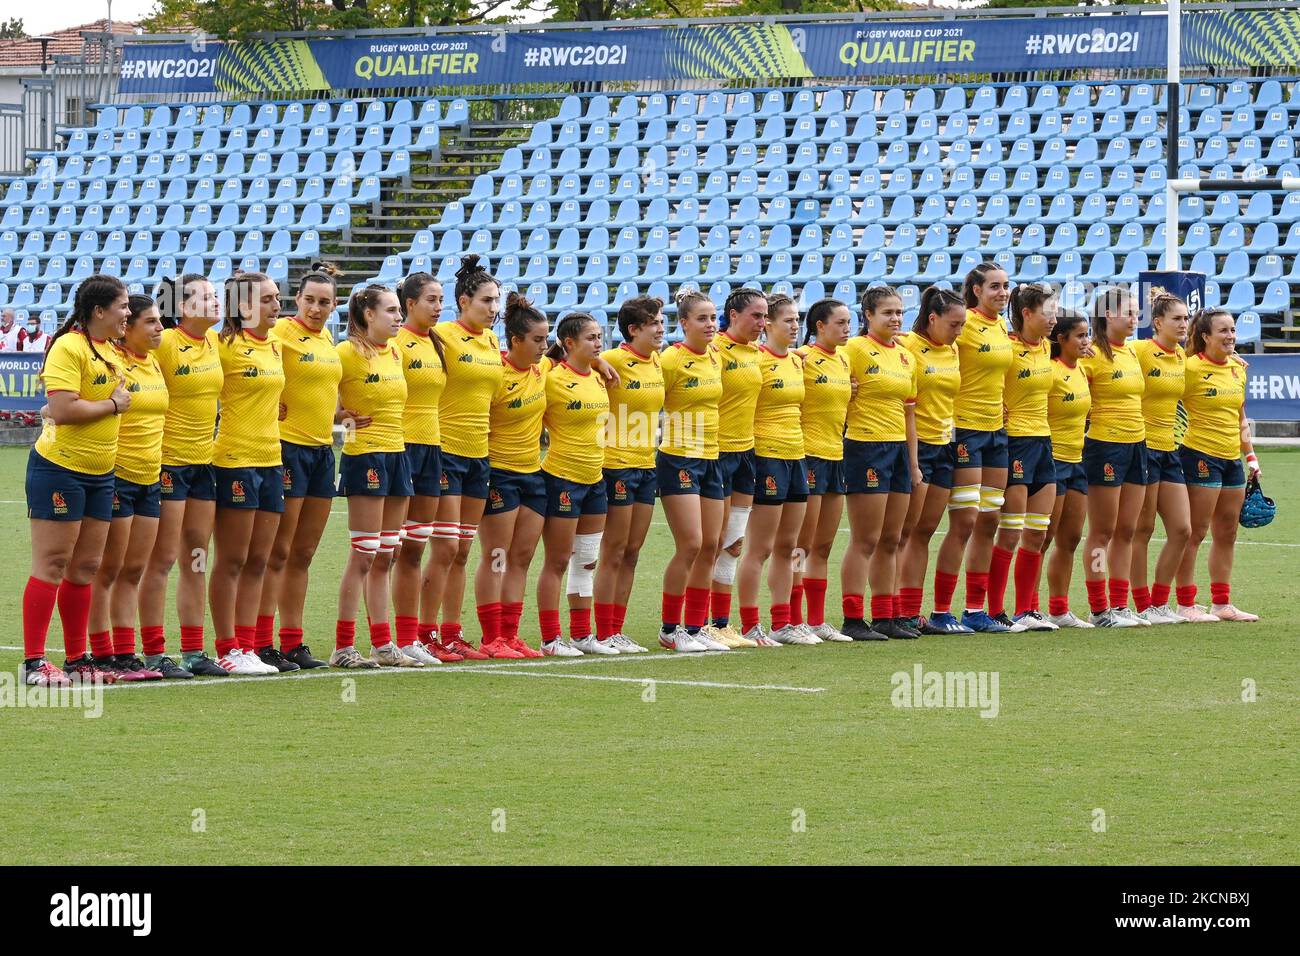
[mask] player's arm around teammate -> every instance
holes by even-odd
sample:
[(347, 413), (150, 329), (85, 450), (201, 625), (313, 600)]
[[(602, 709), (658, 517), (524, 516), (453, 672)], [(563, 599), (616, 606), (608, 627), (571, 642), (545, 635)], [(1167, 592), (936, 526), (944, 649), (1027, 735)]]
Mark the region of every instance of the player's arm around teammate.
[(156, 356), (168, 388), (169, 404), (163, 426), (162, 463), (160, 475), (161, 509), (155, 542), (140, 588), (140, 619), (143, 650), (147, 657), (165, 653), (164, 620), (170, 570), (179, 564), (175, 598), (180, 627), (181, 662), (184, 668), (197, 676), (227, 676), (227, 671), (205, 654), (204, 626), (207, 603), (206, 577), (216, 506), (216, 489), (213, 462), (214, 435), (224, 378), (215, 326), (221, 319), (221, 300), (208, 278), (192, 273), (161, 282), (154, 296), (165, 328)]
[(114, 349), (132, 399), (130, 408), (121, 416), (114, 472), (113, 516), (101, 563), (91, 593), (90, 642), (96, 666), (117, 672), (118, 680), (133, 680), (166, 678), (185, 679), (194, 676), (160, 653), (145, 661), (136, 656), (136, 628), (140, 582), (156, 536), (160, 506), (160, 481), (162, 427), (168, 404), (166, 384), (153, 352), (160, 343), (163, 329), (153, 298), (132, 294), (125, 333)]
[(723, 393), (720, 356), (712, 344), (717, 327), (716, 306), (700, 291), (683, 291), (677, 295), (678, 321), (684, 339), (668, 348), (661, 356), (665, 401), (662, 438), (656, 460), (658, 490), (675, 549), (663, 572), (660, 646), (680, 652), (698, 652), (710, 649), (697, 639), (699, 625), (693, 635), (681, 619), (686, 589), (709, 591), (724, 515), (724, 496), (718, 450), (719, 401)]
[[(338, 348), (342, 371), (339, 392), (340, 405), (370, 418), (368, 426), (347, 432), (341, 459), (339, 493), (347, 498), (350, 548), (339, 591), (335, 649), (330, 658), (330, 666), (353, 669), (379, 666), (422, 667), (426, 663), (394, 644), (389, 621), (389, 572), (413, 488), (405, 447), (402, 421), (408, 393), (402, 360), (393, 341), (402, 321), (397, 295), (384, 286), (372, 285), (353, 291), (348, 308), (348, 337)], [(355, 626), (359, 604), (364, 595), (372, 652), (368, 659), (355, 649)]]
[(547, 511), (543, 534), (544, 559), (538, 578), (538, 608), (543, 654), (550, 656), (580, 656), (584, 653), (615, 655), (620, 651), (608, 640), (601, 641), (591, 634), (575, 639), (561, 637), (560, 612), (561, 581), (571, 560), (580, 518), (586, 517), (597, 534), (603, 529), (603, 518), (607, 510), (603, 469), (604, 457), (600, 439), (608, 418), (609, 399), (599, 374), (592, 367), (601, 354), (602, 335), (598, 323), (589, 314), (577, 312), (566, 315), (557, 326), (555, 352), (563, 351), (563, 360), (547, 375), (544, 426), (551, 440), (542, 468), (547, 491)]
[(846, 490), (843, 454), (843, 437), (846, 415), (853, 389), (848, 360), (843, 350), (851, 335), (851, 313), (846, 303), (827, 298), (811, 305), (806, 315), (806, 347), (802, 349), (805, 394), (800, 414), (805, 446), (804, 465), (809, 489), (806, 509), (798, 541), (798, 558), (791, 595), (791, 623), (803, 624), (802, 601), (807, 596), (807, 628), (821, 640), (842, 642), (851, 640), (824, 620), (829, 557), (838, 533)]
[[(1148, 452), (1148, 482), (1134, 537), (1129, 573), (1136, 614), (1153, 624), (1183, 623), (1168, 605), (1176, 572), (1192, 532), (1187, 489), (1174, 435), (1177, 406), (1184, 392), (1186, 356), (1181, 345), (1186, 341), (1189, 319), (1186, 303), (1174, 294), (1162, 293), (1151, 302), (1152, 338), (1133, 342), (1144, 377), (1143, 410)], [(1165, 542), (1161, 548), (1148, 587), (1148, 545), (1154, 533), (1157, 512), (1165, 530)]]
[(1138, 317), (1137, 301), (1127, 287), (1109, 286), (1098, 290), (1093, 308), (1093, 354), (1079, 362), (1089, 382), (1092, 405), (1082, 458), (1088, 482), (1088, 530), (1083, 557), (1092, 624), (1104, 627), (1150, 626), (1127, 607), (1132, 543), (1146, 491), (1147, 459), (1142, 403), (1145, 376), (1128, 339), (1136, 329)]
[(639, 557), (650, 527), (658, 487), (655, 466), (655, 447), (660, 413), (664, 403), (664, 381), (659, 354), (664, 338), (663, 301), (643, 295), (621, 303), (617, 318), (623, 343), (601, 357), (619, 372), (618, 383), (606, 382), (611, 405), (604, 437), (605, 454), (604, 477), (608, 510), (592, 585), (597, 639), (608, 639), (622, 653), (643, 653), (646, 649), (622, 632)]
[[(1238, 525), (1245, 492), (1246, 476), (1240, 456), (1245, 455), (1248, 469), (1259, 472), (1245, 416), (1246, 369), (1235, 351), (1236, 334), (1234, 318), (1222, 309), (1199, 312), (1190, 329), (1183, 401), (1189, 423), (1180, 454), (1188, 491), (1192, 530), (1177, 573), (1178, 613), (1191, 621), (1205, 621), (1212, 616), (1220, 621), (1257, 622), (1259, 616), (1237, 609), (1231, 602), (1230, 584)], [(1208, 532), (1211, 538), (1208, 562), (1212, 603), (1207, 610), (1196, 604), (1195, 568), (1198, 549)]]
[(970, 633), (970, 629), (948, 616), (945, 624), (935, 614), (925, 618), (921, 613), (929, 555), (929, 544), (949, 504), (954, 472), (955, 446), (953, 439), (954, 402), (960, 385), (960, 363), (956, 342), (966, 322), (966, 309), (961, 297), (954, 292), (931, 286), (923, 292), (918, 317), (911, 332), (901, 339), (914, 357), (917, 367), (917, 400), (914, 412), (918, 439), (917, 460), (921, 481), (914, 486), (900, 536), (898, 571), (899, 612), (911, 628), (923, 634)]
[[(913, 639), (920, 634), (905, 621), (896, 602), (898, 545), (914, 484), (920, 481), (914, 410), (918, 383), (917, 360), (899, 341), (904, 307), (896, 291), (887, 285), (867, 290), (862, 299), (862, 332), (845, 347), (857, 391), (849, 406), (845, 439), (845, 462), (850, 538), (840, 569), (844, 625), (839, 629), (853, 640)], [(865, 620), (864, 584), (871, 590), (871, 622)]]
[(1085, 428), (1091, 405), (1091, 394), (1080, 361), (1092, 354), (1091, 331), (1087, 316), (1061, 310), (1050, 335), (1053, 379), (1048, 398), (1048, 417), (1051, 434), (1056, 483), (1051, 521), (1043, 552), (1052, 544), (1047, 563), (1049, 620), (1059, 628), (1092, 628), (1091, 623), (1074, 615), (1069, 608), (1069, 593), (1075, 555), (1082, 536), (1087, 509), (1088, 481), (1082, 461)]
[(1015, 618), (1007, 616), (1005, 604), (1007, 577), (990, 575), (988, 598), (990, 617), (1013, 630), (1053, 630), (1057, 628), (1038, 610), (1038, 589), (1043, 549), (1055, 499), (1056, 475), (1047, 402), (1053, 380), (1049, 338), (1056, 319), (1058, 301), (1051, 287), (1023, 282), (1012, 293), (1009, 306), (1013, 331), (1013, 361), (1005, 376), (1004, 399), (1007, 421), (1009, 469), (1005, 500), (999, 520), (992, 567), (1002, 568), (1015, 561)]
[(67, 672), (82, 680), (107, 679), (86, 654), (92, 588), (110, 528), (114, 483), (113, 470), (101, 471), (104, 463), (114, 461), (121, 414), (129, 409), (131, 400), (108, 342), (123, 335), (129, 313), (128, 289), (115, 277), (93, 274), (77, 287), (72, 314), (55, 335), (41, 373), (48, 400), (48, 417), (27, 461), (26, 489), (33, 565), (23, 594), (24, 682), (36, 686), (66, 686), (70, 677), (45, 659), (47, 631), (57, 603), (62, 626)]
[(226, 315), (219, 337), (218, 353), (223, 373), (218, 430), (213, 449), (218, 519), (215, 523), (215, 556), (209, 581), (209, 607), (215, 632), (219, 664), (232, 674), (253, 675), (280, 673), (277, 666), (265, 663), (256, 655), (256, 623), (265, 569), (284, 506), (279, 419), (284, 376), (279, 345), (270, 335), (280, 310), (279, 288), (273, 280), (260, 273), (239, 273), (226, 283)]
[[(314, 269), (300, 278), (295, 299), (296, 315), (278, 320), (272, 333), (282, 353), (285, 382), (281, 403), (285, 414), (280, 426), (284, 495), (284, 511), (268, 558), (255, 634), (256, 652), (260, 660), (284, 672), (326, 666), (326, 662), (313, 656), (303, 641), (304, 614), (310, 567), (328, 521), (335, 492), (336, 463), (333, 448), (333, 425), (351, 417), (335, 407), (342, 372), (337, 350), (327, 325), (338, 301), (333, 266), (317, 262)], [(273, 645), (276, 611), (280, 614), (280, 649)]]

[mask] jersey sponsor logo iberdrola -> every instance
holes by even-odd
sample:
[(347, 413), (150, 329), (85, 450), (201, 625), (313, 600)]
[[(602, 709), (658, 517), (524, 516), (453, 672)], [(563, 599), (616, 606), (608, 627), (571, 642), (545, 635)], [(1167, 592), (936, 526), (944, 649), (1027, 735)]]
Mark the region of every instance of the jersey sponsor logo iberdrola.
[(298, 360), (301, 363), (315, 362), (316, 357), (314, 352), (301, 353)]
[(577, 410), (582, 410), (583, 404), (580, 400), (576, 400), (569, 402), (566, 406), (566, 410), (574, 411)]
[(1207, 387), (1205, 393), (1204, 397), (1209, 398), (1217, 397), (1218, 393), (1217, 388), (1213, 387)]
[(368, 373), (365, 378), (364, 383), (367, 384), (374, 384), (380, 382), (380, 377), (378, 373)]

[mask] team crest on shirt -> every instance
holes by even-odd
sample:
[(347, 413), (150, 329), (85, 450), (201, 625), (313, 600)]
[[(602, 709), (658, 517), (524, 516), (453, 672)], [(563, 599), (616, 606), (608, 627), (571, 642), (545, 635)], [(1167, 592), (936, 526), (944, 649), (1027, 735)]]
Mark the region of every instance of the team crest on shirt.
[(1019, 458), (1012, 461), (1012, 475), (1017, 478), (1024, 478), (1023, 462)]
[(625, 481), (621, 480), (616, 480), (614, 486), (615, 500), (625, 500), (627, 497), (627, 487)]
[(970, 459), (969, 451), (965, 442), (958, 442), (956, 449), (956, 458), (959, 463), (968, 463)]
[(772, 495), (778, 493), (778, 488), (774, 476), (768, 475), (765, 480), (765, 490), (767, 494)]
[(559, 505), (558, 510), (562, 512), (566, 512), (571, 510), (572, 505), (571, 494), (567, 491), (560, 491), (558, 498)]
[(1209, 478), (1209, 472), (1208, 463), (1203, 459), (1199, 459), (1197, 463), (1197, 474), (1199, 478)]
[(369, 468), (366, 473), (367, 487), (371, 489), (377, 489), (380, 483), (378, 471), (374, 468)]
[(170, 495), (173, 491), (173, 478), (171, 472), (163, 469), (160, 474), (160, 485), (162, 493)]
[(866, 471), (866, 485), (870, 488), (874, 488), (879, 486), (879, 476), (877, 470), (869, 466)]
[(1115, 478), (1115, 472), (1113, 464), (1107, 461), (1103, 466), (1103, 479), (1106, 481), (1113, 481)]
[(246, 499), (245, 490), (242, 481), (236, 480), (231, 481), (231, 500), (235, 503), (244, 503)]
[(54, 514), (67, 514), (68, 510), (65, 497), (59, 492), (55, 491), (51, 496), (52, 506)]
[(691, 478), (691, 474), (684, 468), (677, 468), (677, 482), (684, 488), (688, 488), (692, 485)]

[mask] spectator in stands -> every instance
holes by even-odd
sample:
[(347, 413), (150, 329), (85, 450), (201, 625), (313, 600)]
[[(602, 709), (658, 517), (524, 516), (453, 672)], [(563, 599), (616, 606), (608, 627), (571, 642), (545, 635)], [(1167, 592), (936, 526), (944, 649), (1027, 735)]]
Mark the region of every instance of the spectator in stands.
[[(47, 352), (53, 337), (43, 331), (39, 315), (33, 315), (29, 318), (26, 328), (19, 329), (17, 335), (17, 350), (29, 352)], [(4, 350), (8, 351), (8, 333), (6, 332), (6, 344)]]
[(0, 314), (0, 351), (11, 352), (20, 350), (20, 338), (23, 332), (22, 328), (15, 321), (16, 316), (14, 309), (6, 308)]

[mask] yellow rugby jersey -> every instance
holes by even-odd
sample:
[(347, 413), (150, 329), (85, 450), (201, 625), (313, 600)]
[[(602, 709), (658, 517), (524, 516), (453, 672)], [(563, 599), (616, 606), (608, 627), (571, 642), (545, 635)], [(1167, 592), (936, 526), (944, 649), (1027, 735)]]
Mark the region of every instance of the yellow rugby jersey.
[(723, 452), (742, 452), (755, 448), (755, 408), (763, 377), (759, 368), (760, 346), (756, 343), (742, 344), (730, 337), (724, 330), (716, 334), (713, 343), (718, 352), (721, 363), (723, 390), (719, 405), (719, 449)]
[(599, 375), (592, 370), (581, 374), (563, 361), (545, 375), (546, 404), (543, 422), (550, 439), (549, 449), (542, 467), (548, 474), (581, 484), (593, 484), (602, 480), (604, 454), (601, 444), (610, 405), (608, 395)]
[(1214, 362), (1202, 353), (1187, 358), (1185, 385), (1182, 399), (1188, 418), (1188, 428), (1183, 440), (1184, 447), (1229, 461), (1239, 459), (1241, 452), (1241, 413), (1245, 400), (1246, 370), (1234, 357), (1223, 363)]
[(408, 390), (404, 421), (404, 437), (407, 444), (440, 445), (441, 439), (439, 411), (440, 403), (447, 381), (447, 374), (439, 357), (431, 334), (415, 333), (403, 325), (393, 341), (401, 357)]
[(497, 337), (490, 329), (475, 334), (459, 321), (438, 323), (433, 330), (442, 341), (447, 365), (447, 381), (439, 401), (440, 439), (442, 451), (463, 457), (488, 458), (488, 433), (491, 403), (503, 378), (502, 358)]
[(858, 441), (906, 441), (905, 405), (916, 400), (919, 363), (911, 352), (894, 341), (886, 346), (870, 335), (860, 335), (852, 338), (844, 348), (850, 365), (851, 374), (858, 382), (858, 392), (848, 406), (846, 437)]
[(154, 352), (169, 390), (169, 405), (163, 428), (162, 461), (170, 465), (210, 464), (213, 460), (213, 449), (219, 399), (225, 379), (218, 350), (219, 338), (215, 329), (209, 329), (203, 338), (195, 338), (177, 326), (162, 332), (160, 347)]
[(533, 473), (541, 468), (540, 442), (543, 418), (546, 408), (546, 374), (553, 363), (544, 356), (540, 363), (523, 368), (516, 367), (503, 354), (503, 379), (493, 399), (490, 414), (489, 461), (491, 467), (522, 473)]
[(780, 356), (764, 346), (760, 349), (759, 366), (761, 381), (755, 409), (754, 433), (755, 439), (754, 451), (757, 456), (785, 460), (795, 460), (804, 458), (804, 438), (802, 428), (802, 406), (805, 395), (802, 359), (793, 349)]
[(1078, 366), (1069, 366), (1059, 358), (1052, 360), (1052, 383), (1048, 398), (1048, 415), (1054, 459), (1069, 463), (1081, 462), (1085, 428), (1092, 401), (1091, 394), (1085, 374)]
[(618, 371), (620, 381), (618, 385), (607, 384), (610, 412), (604, 439), (605, 467), (612, 469), (629, 468), (646, 469), (655, 467), (655, 448), (659, 416), (664, 404), (664, 381), (659, 354), (642, 355), (625, 343), (617, 348), (605, 351), (601, 357)]
[(702, 353), (694, 352), (683, 342), (674, 344), (662, 354), (660, 364), (665, 386), (665, 417), (660, 451), (673, 456), (716, 461), (719, 455), (719, 405), (723, 392), (721, 361), (717, 350), (711, 345)]
[(278, 343), (270, 337), (260, 338), (251, 332), (238, 332), (231, 341), (219, 340), (218, 346), (224, 377), (220, 400), (221, 411), (213, 452), (213, 464), (220, 467), (273, 467), (282, 463), (278, 424), (279, 406), (284, 384), (284, 376)]
[(1184, 389), (1186, 355), (1182, 347), (1176, 344), (1173, 350), (1166, 349), (1153, 339), (1137, 340), (1132, 345), (1144, 376), (1144, 389), (1142, 399), (1142, 408), (1148, 448), (1169, 452), (1176, 448), (1174, 433), (1177, 403), (1181, 400)]
[(1022, 340), (1018, 336), (1012, 335), (1013, 359), (1005, 377), (1003, 401), (1006, 409), (1006, 427), (1009, 436), (1020, 437), (1047, 436), (1051, 433), (1047, 411), (1048, 396), (1052, 383), (1052, 370), (1049, 344), (1045, 339), (1032, 346)]
[(337, 348), (342, 367), (340, 391), (344, 407), (373, 419), (368, 426), (345, 433), (343, 452), (350, 455), (404, 451), (403, 414), (407, 399), (407, 384), (397, 348), (391, 344), (369, 355), (351, 341), (343, 341)]
[(953, 440), (955, 400), (961, 383), (960, 361), (957, 345), (938, 345), (921, 333), (910, 332), (901, 337), (902, 344), (915, 356), (917, 363), (917, 396), (915, 408), (915, 420), (919, 442), (935, 445), (947, 444)]
[(287, 409), (286, 417), (280, 424), (281, 440), (304, 446), (332, 445), (334, 419), (342, 370), (336, 347), (327, 328), (316, 333), (293, 317), (279, 319), (271, 333), (280, 346), (285, 378), (282, 400)]
[(123, 369), (131, 399), (131, 406), (121, 417), (114, 471), (117, 477), (143, 486), (159, 482), (164, 421), (169, 404), (167, 385), (157, 360), (153, 355), (140, 356), (124, 349), (116, 349), (117, 357)]
[[(96, 341), (93, 350), (87, 337), (78, 331), (61, 335), (47, 352), (41, 377), (47, 394), (58, 391), (72, 392), (87, 401), (104, 401), (109, 399), (120, 381), (124, 367), (115, 349), (106, 341)], [(110, 466), (115, 457), (121, 417), (111, 413), (95, 421), (55, 426), (52, 421), (46, 420), (35, 446), (37, 453), (54, 464), (85, 474), (100, 475), (112, 470)], [(115, 371), (110, 371), (108, 363), (114, 364)]]
[(1092, 408), (1086, 437), (1098, 440), (1121, 443), (1134, 443), (1145, 440), (1145, 429), (1142, 411), (1144, 377), (1138, 359), (1129, 343), (1113, 347), (1113, 358), (1108, 360), (1099, 347), (1094, 346), (1094, 356), (1080, 360), (1079, 367), (1085, 374), (1089, 382), (1092, 399)]
[(957, 427), (982, 431), (995, 431), (1004, 427), (1003, 408), (1005, 375), (1013, 359), (1011, 339), (1001, 316), (991, 319), (978, 310), (969, 309), (964, 327), (956, 342), (960, 361), (960, 386), (955, 406), (955, 423)]
[(851, 397), (850, 365), (841, 348), (831, 352), (813, 343), (797, 351), (803, 358), (804, 397), (801, 410), (801, 424), (806, 455), (832, 461), (843, 460), (843, 439), (847, 408)]

